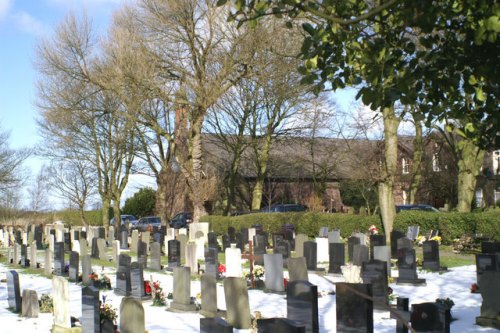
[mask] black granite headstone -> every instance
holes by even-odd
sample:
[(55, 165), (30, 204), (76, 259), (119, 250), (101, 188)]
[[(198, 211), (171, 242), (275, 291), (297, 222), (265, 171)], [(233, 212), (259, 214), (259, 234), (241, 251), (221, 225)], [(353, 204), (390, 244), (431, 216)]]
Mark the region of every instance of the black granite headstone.
[(398, 268), (399, 276), (397, 279), (397, 284), (410, 284), (412, 285), (425, 284), (425, 279), (419, 279), (417, 275), (416, 268), (416, 257), (415, 250), (411, 249), (404, 248), (398, 250)]
[(347, 242), (348, 244), (348, 261), (352, 262), (353, 258), (354, 245), (358, 245), (360, 244), (360, 240), (358, 237), (352, 236), (350, 237), (349, 237)]
[(219, 249), (219, 247), (217, 239), (217, 234), (214, 232), (210, 232), (207, 234), (208, 242), (208, 247), (216, 248)]
[(70, 252), (69, 272), (69, 281), (74, 282), (78, 282), (79, 280), (79, 253), (75, 251)]
[(54, 275), (62, 276), (65, 272), (64, 251), (64, 242), (55, 242), (54, 245)]
[(37, 225), (35, 228), (35, 233), (34, 238), (36, 242), (37, 249), (40, 250), (42, 249), (43, 245), (42, 243), (43, 239), (43, 228), (41, 225)]
[(205, 274), (212, 276), (217, 277), (218, 273), (218, 252), (217, 248), (213, 247), (207, 247), (209, 248), (205, 248), (204, 252), (205, 262)]
[(317, 286), (310, 283), (310, 282), (297, 280), (299, 281), (290, 281), (287, 286), (287, 318), (292, 320), (306, 327), (306, 332), (313, 333), (319, 333), (318, 304), (318, 295)]
[(423, 268), (432, 271), (438, 271), (441, 269), (440, 265), (439, 246), (439, 242), (430, 240), (432, 241), (427, 241), (423, 243)]
[(29, 267), (29, 261), (27, 255), (27, 245), (23, 244), (21, 246), (21, 266), (25, 267)]
[(485, 271), (500, 271), (500, 259), (498, 255), (494, 254), (476, 254), (476, 265), (477, 283), (480, 287), (480, 283), (481, 277)]
[(491, 254), (495, 253), (500, 252), (500, 242), (490, 242), (484, 241), (482, 242), (481, 243), (481, 253), (486, 254)]
[(450, 322), (449, 309), (445, 309), (442, 305), (428, 302), (429, 303), (412, 304), (411, 321), (411, 325), (414, 330), (418, 332), (431, 332), (450, 333)]
[(114, 290), (115, 294), (122, 296), (129, 296), (131, 291), (131, 257), (125, 254), (120, 254), (118, 261), (118, 267), (116, 275), (116, 287)]
[(228, 323), (221, 318), (220, 317), (216, 317), (214, 318), (200, 318), (200, 333), (233, 333), (233, 326), (228, 324)]
[(292, 320), (284, 318), (270, 318), (266, 319), (257, 319), (257, 332), (260, 333), (305, 333), (306, 331), (305, 325), (298, 324), (298, 323)]
[(370, 259), (374, 259), (374, 246), (385, 246), (386, 244), (386, 239), (384, 235), (370, 235)]
[(309, 241), (305, 241), (307, 242), (304, 242), (304, 256), (306, 259), (307, 270), (316, 270), (317, 268), (317, 246), (316, 242)]
[(99, 290), (91, 285), (86, 287), (82, 288), (82, 318), (81, 322), (82, 328), (83, 333), (101, 333), (100, 309)]
[(145, 297), (146, 296), (145, 291), (144, 284), (143, 269), (142, 265), (137, 262), (133, 262), (130, 267), (130, 275), (131, 287), (131, 291), (130, 295), (133, 297), (141, 299)]
[(99, 249), (97, 243), (97, 237), (93, 237), (92, 239), (91, 250), (91, 257), (97, 259), (99, 259)]
[(266, 254), (266, 249), (267, 239), (265, 235), (261, 234), (255, 234), (254, 237), (253, 249), (254, 253), (254, 261), (256, 265), (262, 265), (264, 264), (263, 259), (263, 255)]
[(405, 237), (405, 234), (402, 232), (397, 230), (393, 230), (391, 233), (391, 256), (392, 258), (396, 258), (397, 256), (397, 242), (399, 238)]
[(168, 243), (168, 266), (169, 268), (178, 267), (181, 265), (180, 256), (180, 242), (176, 240), (169, 240)]
[(329, 268), (328, 272), (331, 273), (337, 274), (341, 274), (341, 266), (345, 265), (345, 244), (343, 243), (329, 243)]
[(364, 283), (368, 283), (372, 285), (372, 291), (374, 302), (374, 307), (376, 308), (385, 309), (388, 304), (388, 281), (387, 264), (385, 261), (375, 260), (371, 260), (371, 261), (363, 263), (362, 268), (361, 276)]
[(65, 247), (65, 251), (71, 251), (72, 249), (71, 239), (70, 234), (69, 232), (65, 233), (64, 234), (64, 239)]
[(401, 297), (397, 297), (397, 305), (396, 310), (391, 311), (391, 318), (397, 320), (396, 327), (396, 333), (408, 333), (408, 324), (410, 319), (409, 304), (409, 298)]
[(137, 261), (142, 267), (144, 270), (147, 266), (147, 256), (148, 258), (147, 251), (147, 244), (141, 240), (138, 241), (137, 257)]
[(17, 313), (21, 311), (22, 306), (22, 302), (20, 292), (19, 277), (17, 272), (13, 270), (6, 272), (7, 282), (7, 289), (8, 307)]
[(372, 288), (371, 284), (337, 283), (336, 286), (336, 300), (337, 332), (362, 332), (373, 333), (373, 302), (367, 298), (372, 298)]

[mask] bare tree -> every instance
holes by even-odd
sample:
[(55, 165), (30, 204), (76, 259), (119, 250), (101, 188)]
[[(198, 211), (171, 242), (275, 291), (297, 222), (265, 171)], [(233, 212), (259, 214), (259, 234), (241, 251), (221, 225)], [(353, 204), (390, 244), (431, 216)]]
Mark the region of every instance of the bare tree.
[(22, 184), (23, 180), (22, 163), (31, 155), (32, 151), (28, 149), (15, 149), (9, 148), (9, 133), (0, 129), (0, 197), (2, 196), (11, 189), (18, 187)]
[(49, 186), (48, 179), (48, 168), (43, 164), (35, 178), (33, 180), (31, 186), (27, 188), (29, 199), (29, 209), (34, 212), (39, 212), (48, 209), (49, 202), (48, 197)]

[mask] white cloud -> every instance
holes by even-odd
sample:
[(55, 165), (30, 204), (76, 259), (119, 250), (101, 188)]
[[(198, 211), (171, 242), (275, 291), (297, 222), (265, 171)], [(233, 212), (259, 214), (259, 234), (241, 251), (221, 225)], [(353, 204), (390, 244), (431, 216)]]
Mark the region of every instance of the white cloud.
[(17, 24), (21, 30), (30, 34), (37, 35), (35, 36), (45, 35), (49, 33), (50, 29), (48, 26), (28, 13), (23, 11), (18, 12), (13, 16)]
[(0, 0), (0, 22), (6, 17), (10, 7), (12, 1), (10, 0)]

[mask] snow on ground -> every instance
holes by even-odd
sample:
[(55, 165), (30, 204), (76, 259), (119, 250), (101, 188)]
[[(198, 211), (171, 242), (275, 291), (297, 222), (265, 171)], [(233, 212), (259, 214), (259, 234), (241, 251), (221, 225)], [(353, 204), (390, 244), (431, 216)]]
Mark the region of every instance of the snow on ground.
[[(471, 332), (499, 332), (492, 328), (485, 328), (475, 325), (475, 317), (479, 315), (482, 299), (480, 294), (470, 294), (470, 285), (476, 281), (475, 266), (456, 267), (443, 274), (424, 272), (420, 272), (418, 276), (427, 280), (427, 286), (400, 286), (395, 284), (391, 285), (396, 295), (410, 298), (410, 303), (432, 302), (437, 298), (451, 298), (455, 303), (452, 312), (452, 316), (457, 319), (451, 323), (451, 332), (467, 333)], [(175, 313), (166, 311), (164, 307), (153, 307), (151, 301), (143, 301), (146, 319), (146, 328), (150, 333), (171, 332), (175, 333), (186, 332), (199, 332), (199, 321), (200, 315), (196, 313)], [(51, 314), (41, 313), (39, 318), (29, 319), (23, 318), (9, 311), (7, 299), (7, 285), (4, 281), (0, 286), (0, 333), (23, 332), (49, 332), (52, 325), (53, 319)], [(320, 332), (336, 332), (335, 324), (336, 320), (336, 296), (326, 294), (336, 289), (332, 282), (343, 281), (343, 277), (321, 276), (311, 273), (309, 275), (310, 282), (318, 286), (318, 291), (324, 295), (318, 299)], [(263, 317), (286, 317), (286, 300), (284, 295), (265, 293), (259, 290), (250, 290), (249, 295), (251, 312), (260, 311)], [(35, 275), (20, 274), (20, 281), (21, 289), (33, 289), (37, 291), (39, 298), (42, 293), (51, 293), (51, 280), (41, 276)], [(389, 318), (389, 312), (383, 311), (374, 311), (374, 332), (395, 332), (395, 320)], [(70, 283), (70, 316), (81, 317), (81, 287), (74, 283)], [(165, 292), (172, 292), (173, 279), (171, 274), (157, 273), (147, 271), (143, 274), (146, 280), (159, 280)], [(114, 295), (112, 291), (100, 292), (106, 296), (106, 302), (111, 304), (118, 309), (122, 297)], [(226, 309), (222, 284), (218, 284), (218, 305), (220, 309)], [(192, 297), (200, 292), (200, 284), (198, 280), (192, 282)], [(0, 265), (0, 279), (5, 281), (7, 272), (10, 268), (4, 265)], [(113, 286), (115, 281), (114, 270), (106, 267), (106, 273), (110, 275)], [(234, 330), (238, 332), (250, 332), (247, 330)]]

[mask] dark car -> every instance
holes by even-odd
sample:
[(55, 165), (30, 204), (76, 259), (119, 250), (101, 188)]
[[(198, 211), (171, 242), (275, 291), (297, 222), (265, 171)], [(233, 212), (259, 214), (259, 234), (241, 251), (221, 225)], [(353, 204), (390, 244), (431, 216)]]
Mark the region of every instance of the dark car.
[(146, 231), (155, 232), (160, 230), (161, 228), (161, 221), (160, 217), (154, 216), (147, 216), (149, 217), (144, 217), (140, 218), (136, 224), (131, 229), (135, 229), (141, 232)]
[(424, 204), (415, 204), (411, 205), (409, 204), (407, 205), (397, 205), (396, 208), (396, 212), (398, 213), (401, 211), (416, 210), (421, 211), (436, 212), (440, 212), (438, 209), (430, 205)]
[(188, 212), (181, 212), (176, 215), (169, 221), (169, 225), (170, 227), (175, 229), (186, 228), (188, 227), (188, 224), (192, 222), (192, 213)]
[(265, 212), (299, 212), (306, 211), (307, 207), (303, 205), (297, 204), (277, 204), (269, 207), (264, 208), (260, 211)]

